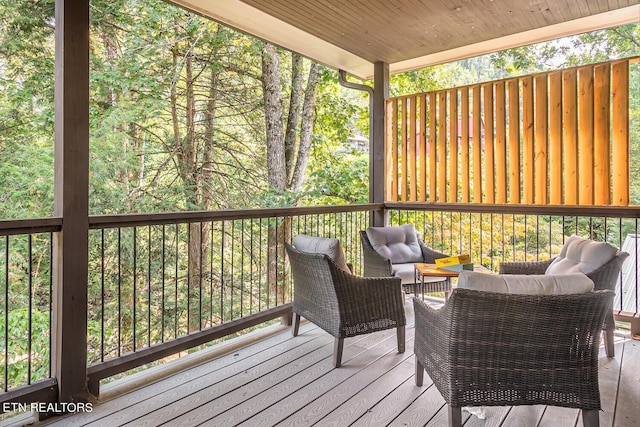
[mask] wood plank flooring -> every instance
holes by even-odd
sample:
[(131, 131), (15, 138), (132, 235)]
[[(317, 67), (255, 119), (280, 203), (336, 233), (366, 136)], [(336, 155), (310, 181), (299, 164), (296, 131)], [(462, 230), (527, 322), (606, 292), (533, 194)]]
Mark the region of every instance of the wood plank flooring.
[[(422, 388), (415, 386), (414, 375), (413, 338), (414, 334), (411, 299), (407, 297), (408, 328), (405, 354), (397, 354), (395, 329), (345, 340), (343, 366), (337, 370), (332, 367), (333, 338), (313, 324), (303, 322), (299, 337), (292, 337), (288, 328), (270, 327), (271, 335), (182, 371), (178, 371), (144, 386), (98, 403), (91, 413), (79, 413), (39, 423), (48, 426), (271, 426), (447, 426), (447, 410), (443, 399), (426, 374)], [(617, 337), (615, 359), (607, 359), (602, 348), (600, 362), (600, 379), (603, 410), (600, 414), (601, 427), (623, 427), (640, 425), (640, 342)], [(485, 420), (463, 411), (465, 426), (473, 427), (484, 426), (582, 426), (579, 410), (554, 407), (487, 407)], [(116, 389), (117, 383), (104, 388)]]

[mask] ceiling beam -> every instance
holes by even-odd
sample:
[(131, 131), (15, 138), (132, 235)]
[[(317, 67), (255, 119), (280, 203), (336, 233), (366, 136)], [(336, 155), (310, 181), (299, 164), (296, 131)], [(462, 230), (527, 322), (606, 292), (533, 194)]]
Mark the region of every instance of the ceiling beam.
[[(332, 68), (344, 70), (353, 76), (363, 79), (372, 79), (374, 72), (373, 63), (277, 18), (253, 7), (240, 0), (167, 0), (168, 2), (195, 12), (228, 26), (309, 58)], [(640, 4), (531, 30), (415, 58), (389, 64), (389, 73), (394, 74), (508, 49), (556, 39), (563, 37), (640, 21)]]
[(416, 58), (390, 64), (390, 73), (395, 74), (425, 67), (454, 61), (527, 45), (558, 39), (564, 37), (640, 21), (640, 4), (587, 17), (535, 29), (495, 39), (485, 41)]

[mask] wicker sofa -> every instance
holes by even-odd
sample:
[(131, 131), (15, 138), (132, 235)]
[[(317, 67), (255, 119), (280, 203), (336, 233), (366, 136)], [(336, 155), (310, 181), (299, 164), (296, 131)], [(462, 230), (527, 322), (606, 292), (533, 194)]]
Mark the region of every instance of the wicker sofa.
[(301, 316), (314, 323), (334, 337), (334, 352), (333, 363), (336, 368), (341, 367), (344, 338), (356, 336), (393, 328), (397, 328), (397, 344), (399, 353), (405, 352), (405, 330), (406, 320), (400, 282), (400, 278), (366, 278), (353, 275), (347, 269), (339, 267), (327, 253), (312, 253), (300, 251), (285, 243), (287, 253), (291, 267), (294, 286), (292, 335), (297, 336)]
[[(605, 289), (614, 290), (624, 261), (630, 255), (626, 252), (620, 251), (612, 245), (602, 242), (597, 242), (577, 236), (571, 236), (564, 244), (558, 256), (548, 260), (532, 262), (502, 262), (498, 271), (502, 274), (537, 275), (579, 271), (587, 275), (594, 283), (596, 291)], [(612, 307), (607, 314), (604, 326), (605, 338), (604, 342), (607, 357), (615, 357), (614, 342), (614, 334), (615, 324)]]
[[(414, 268), (414, 263), (435, 263), (435, 259), (450, 256), (431, 249), (423, 243), (412, 224), (408, 224), (401, 226), (377, 227), (370, 227), (360, 232), (364, 262), (364, 277), (400, 277), (404, 290), (409, 293), (413, 293), (416, 282)], [(445, 277), (425, 277), (428, 292), (444, 292), (449, 290)]]
[(607, 290), (565, 295), (541, 295), (507, 294), (457, 288), (441, 309), (433, 309), (418, 298), (414, 298), (415, 328), (416, 385), (421, 386), (425, 369), (448, 404), (450, 426), (462, 426), (461, 407), (472, 406), (550, 405), (581, 409), (584, 426), (598, 426), (601, 406), (598, 379), (598, 362), (599, 332), (611, 305), (614, 292)]

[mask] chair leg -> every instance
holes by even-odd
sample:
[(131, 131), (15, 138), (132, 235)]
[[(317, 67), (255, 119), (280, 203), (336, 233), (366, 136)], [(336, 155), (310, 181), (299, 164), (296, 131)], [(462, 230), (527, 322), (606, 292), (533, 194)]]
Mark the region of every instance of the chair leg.
[(404, 325), (402, 326), (398, 326), (397, 329), (397, 339), (398, 353), (404, 353), (405, 351), (405, 327)]
[(461, 427), (462, 425), (462, 414), (461, 407), (454, 408), (449, 405), (447, 405), (448, 407), (448, 411), (449, 427)]
[(292, 334), (294, 337), (298, 335), (299, 331), (300, 319), (300, 315), (297, 313), (293, 312), (292, 327)]
[(417, 355), (415, 357), (415, 380), (416, 386), (423, 386), (424, 368)]
[(596, 410), (582, 410), (582, 414), (583, 424), (584, 427), (599, 427), (599, 412)]
[(613, 330), (607, 329), (604, 332), (604, 344), (605, 348), (606, 356), (610, 358), (614, 358), (615, 357), (614, 334)]
[(606, 315), (604, 334), (604, 343), (606, 355), (611, 358), (615, 357), (614, 336), (615, 323), (612, 311)]
[(334, 341), (334, 348), (333, 363), (336, 368), (339, 368), (341, 365), (342, 354), (343, 352), (344, 338), (335, 338)]

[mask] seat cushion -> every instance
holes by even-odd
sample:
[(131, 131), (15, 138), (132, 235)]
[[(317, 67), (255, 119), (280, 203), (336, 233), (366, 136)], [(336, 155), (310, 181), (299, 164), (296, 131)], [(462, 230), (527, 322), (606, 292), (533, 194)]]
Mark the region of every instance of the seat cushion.
[[(395, 277), (401, 277), (401, 284), (412, 284), (416, 283), (415, 276), (415, 272), (414, 263), (406, 263), (402, 264), (392, 264), (392, 272)], [(444, 277), (436, 277), (424, 276), (424, 283), (441, 282), (447, 279)]]
[(402, 226), (382, 227), (367, 227), (366, 232), (367, 236), (373, 248), (381, 255), (386, 258), (391, 260), (392, 264), (399, 263), (410, 263), (423, 262), (422, 252), (415, 229), (410, 223)]
[(560, 253), (548, 267), (545, 274), (556, 274), (579, 273), (589, 274), (605, 264), (613, 258), (617, 252), (617, 248), (605, 242), (597, 242), (573, 235), (567, 240), (562, 248)]
[(583, 274), (579, 273), (556, 275), (508, 275), (488, 274), (470, 271), (462, 271), (459, 276), (458, 281), (458, 288), (460, 288), (499, 293), (535, 295), (568, 294), (574, 294), (591, 292), (594, 287), (593, 281)]
[(334, 238), (325, 238), (305, 235), (301, 234), (294, 237), (293, 240), (293, 244), (297, 250), (309, 253), (319, 253), (327, 255), (335, 262), (338, 267), (347, 272), (351, 273), (351, 272), (347, 264), (344, 252), (338, 239)]

